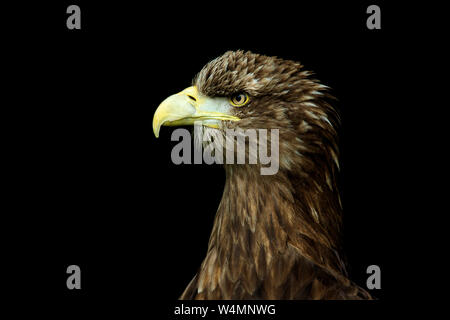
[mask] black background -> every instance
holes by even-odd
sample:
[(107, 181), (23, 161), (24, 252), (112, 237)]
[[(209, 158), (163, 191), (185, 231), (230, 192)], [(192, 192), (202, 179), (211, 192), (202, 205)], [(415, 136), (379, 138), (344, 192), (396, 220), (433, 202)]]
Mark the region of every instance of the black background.
[[(376, 264), (382, 269), (382, 289), (373, 291), (378, 306), (395, 298), (400, 283), (404, 281), (398, 259), (404, 241), (394, 236), (394, 215), (403, 210), (401, 190), (405, 181), (405, 165), (398, 156), (408, 147), (399, 123), (404, 111), (395, 97), (401, 63), (405, 58), (401, 50), (409, 34), (396, 20), (402, 12), (378, 0), (382, 13), (382, 30), (368, 30), (366, 8), (371, 2), (296, 4), (283, 1), (271, 2), (168, 3), (164, 4), (114, 2), (61, 1), (57, 3), (25, 5), (17, 9), (20, 16), (10, 25), (18, 35), (10, 34), (12, 42), (6, 62), (13, 71), (10, 76), (12, 115), (4, 120), (13, 125), (6, 135), (6, 142), (13, 150), (9, 153), (11, 181), (5, 195), (12, 203), (8, 211), (12, 222), (5, 227), (15, 232), (8, 239), (13, 257), (4, 263), (15, 271), (10, 278), (19, 297), (26, 295), (64, 308), (61, 314), (91, 309), (106, 313), (117, 310), (170, 313), (172, 305), (196, 272), (206, 252), (209, 235), (224, 185), (224, 173), (220, 167), (171, 164), (170, 128), (162, 128), (159, 140), (154, 137), (151, 126), (154, 111), (164, 98), (185, 88), (205, 63), (228, 50), (243, 49), (302, 62), (323, 83), (332, 88), (343, 120), (341, 135), (342, 186), (344, 209), (344, 242), (351, 279), (365, 287), (367, 265)], [(66, 289), (66, 267), (72, 264), (80, 265), (82, 272), (82, 291)], [(81, 8), (82, 30), (66, 29), (66, 7), (77, 3)]]

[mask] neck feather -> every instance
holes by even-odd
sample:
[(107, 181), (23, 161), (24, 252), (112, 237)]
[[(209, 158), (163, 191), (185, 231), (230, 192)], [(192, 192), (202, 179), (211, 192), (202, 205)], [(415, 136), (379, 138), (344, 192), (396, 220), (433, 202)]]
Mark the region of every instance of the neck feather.
[[(313, 263), (325, 268), (333, 273), (346, 273), (337, 252), (337, 227), (340, 222), (340, 208), (338, 199), (332, 197), (335, 192), (325, 192), (324, 187), (317, 183), (310, 185), (299, 182), (298, 177), (293, 177), (283, 170), (272, 176), (262, 176), (257, 166), (243, 165), (226, 165), (227, 178), (222, 199), (218, 209), (209, 243), (207, 256), (202, 264), (199, 274), (198, 288), (201, 293), (207, 286), (211, 292), (220, 284), (225, 287), (227, 282), (231, 284), (241, 281), (243, 288), (256, 288), (256, 282), (268, 278), (274, 263), (283, 263), (281, 259), (290, 259), (291, 252), (302, 256)], [(247, 270), (245, 276), (242, 275), (242, 270)]]

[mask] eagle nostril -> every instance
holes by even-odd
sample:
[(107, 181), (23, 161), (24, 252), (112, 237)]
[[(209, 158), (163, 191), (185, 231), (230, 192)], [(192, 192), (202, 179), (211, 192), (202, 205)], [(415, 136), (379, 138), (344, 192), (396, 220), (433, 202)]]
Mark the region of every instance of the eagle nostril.
[(197, 101), (197, 99), (191, 95), (187, 95), (191, 100), (196, 101)]

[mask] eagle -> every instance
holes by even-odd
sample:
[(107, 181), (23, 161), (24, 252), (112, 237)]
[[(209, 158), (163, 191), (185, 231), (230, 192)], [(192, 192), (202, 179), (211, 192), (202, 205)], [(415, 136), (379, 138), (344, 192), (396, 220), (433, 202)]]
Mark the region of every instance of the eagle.
[(200, 124), (213, 137), (224, 136), (227, 129), (278, 129), (279, 170), (273, 175), (262, 175), (260, 171), (261, 163), (225, 163), (226, 180), (222, 197), (215, 216), (206, 255), (199, 269), (182, 294), (180, 299), (216, 300), (229, 299), (305, 300), (314, 299), (352, 300), (371, 299), (371, 295), (348, 278), (340, 238), (343, 211), (338, 188), (339, 160), (338, 140), (339, 114), (331, 104), (335, 100), (328, 87), (322, 84), (298, 62), (240, 50), (230, 51), (207, 63), (194, 78), (192, 86), (165, 99), (154, 112), (153, 125), (154, 134), (158, 138), (161, 126), (174, 126)]

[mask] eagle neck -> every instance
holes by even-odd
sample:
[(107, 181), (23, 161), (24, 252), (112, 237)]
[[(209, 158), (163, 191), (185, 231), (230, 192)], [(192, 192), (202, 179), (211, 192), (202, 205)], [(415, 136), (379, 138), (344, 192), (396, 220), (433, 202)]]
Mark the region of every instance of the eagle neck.
[[(298, 197), (299, 193), (291, 182), (292, 177), (281, 171), (277, 174), (272, 176), (261, 176), (258, 168), (245, 165), (237, 166), (225, 166), (227, 176), (223, 196), (217, 212), (209, 243), (207, 256), (203, 262), (199, 275), (199, 293), (205, 287), (214, 288), (224, 282), (235, 283), (241, 281), (248, 281), (242, 285), (248, 288), (256, 288), (254, 281), (261, 281), (267, 277), (270, 272), (272, 262), (283, 260), (292, 260), (292, 255), (301, 256), (314, 263), (324, 267), (331, 271), (344, 271), (343, 267), (336, 253), (332, 239), (309, 212), (304, 212), (305, 205), (299, 203), (310, 196), (308, 190), (302, 190), (303, 197)], [(245, 268), (245, 276), (238, 274)], [(253, 273), (254, 277), (248, 276)]]

